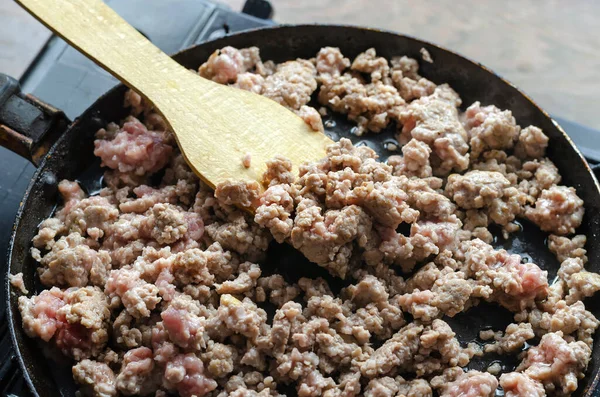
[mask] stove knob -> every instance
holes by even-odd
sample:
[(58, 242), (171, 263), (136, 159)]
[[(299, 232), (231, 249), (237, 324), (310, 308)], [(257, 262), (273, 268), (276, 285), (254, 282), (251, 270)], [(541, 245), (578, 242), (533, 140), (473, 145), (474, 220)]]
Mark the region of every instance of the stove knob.
[(273, 8), (271, 4), (268, 0), (246, 0), (242, 10), (243, 13), (262, 19), (272, 19), (273, 15)]

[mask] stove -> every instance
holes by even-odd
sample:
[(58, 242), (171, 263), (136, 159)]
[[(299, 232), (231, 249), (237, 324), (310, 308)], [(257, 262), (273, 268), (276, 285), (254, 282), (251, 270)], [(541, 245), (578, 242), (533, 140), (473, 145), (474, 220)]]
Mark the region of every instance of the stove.
[[(235, 11), (224, 5), (205, 0), (105, 0), (111, 7), (141, 33), (167, 54), (171, 54), (204, 41), (243, 30), (275, 24), (271, 19), (273, 12), (271, 4), (266, 0), (247, 0), (241, 11)], [(76, 118), (99, 97), (119, 82), (56, 36), (52, 36), (45, 45), (23, 76), (20, 82), (23, 92), (30, 93), (64, 111), (71, 120)], [(0, 257), (5, 258), (14, 219), (21, 199), (36, 168), (29, 162), (0, 146), (0, 234)], [(0, 396), (31, 396), (13, 353), (4, 307), (0, 304)], [(4, 297), (4, 283), (1, 283), (0, 291)]]

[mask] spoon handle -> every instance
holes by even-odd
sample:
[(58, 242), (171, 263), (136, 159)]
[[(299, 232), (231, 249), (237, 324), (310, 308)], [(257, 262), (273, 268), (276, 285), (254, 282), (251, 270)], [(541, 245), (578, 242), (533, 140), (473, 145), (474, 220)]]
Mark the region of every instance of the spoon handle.
[[(187, 71), (159, 49), (134, 28), (125, 21), (101, 0), (15, 0), (26, 10), (55, 33), (118, 79), (141, 94), (156, 105), (166, 87), (172, 86)], [(198, 84), (204, 83), (211, 87), (214, 83), (204, 79), (198, 79)]]

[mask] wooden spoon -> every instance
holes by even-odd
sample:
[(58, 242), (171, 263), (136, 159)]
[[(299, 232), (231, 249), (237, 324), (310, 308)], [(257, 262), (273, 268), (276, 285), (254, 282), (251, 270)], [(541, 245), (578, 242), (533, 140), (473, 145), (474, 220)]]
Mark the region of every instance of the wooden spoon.
[[(325, 156), (325, 147), (333, 142), (322, 133), (313, 131), (300, 117), (272, 100), (250, 92), (222, 85), (201, 77), (181, 66), (155, 46), (100, 0), (16, 0), (20, 5), (50, 29), (118, 79), (139, 93), (159, 111), (174, 132), (181, 151), (194, 172), (212, 187), (227, 179), (261, 181), (261, 177), (266, 168), (265, 162), (278, 154), (290, 159), (295, 167), (305, 161), (315, 161)], [(247, 153), (251, 154), (252, 160), (250, 168), (246, 169), (242, 164), (242, 157)]]

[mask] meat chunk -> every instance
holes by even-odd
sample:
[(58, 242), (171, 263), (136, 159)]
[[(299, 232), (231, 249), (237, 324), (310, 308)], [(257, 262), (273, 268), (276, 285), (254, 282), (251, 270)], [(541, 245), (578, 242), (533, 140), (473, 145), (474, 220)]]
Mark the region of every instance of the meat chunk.
[(23, 294), (25, 295), (29, 293), (25, 286), (23, 278), (23, 274), (24, 273), (20, 272), (16, 274), (11, 274), (9, 275), (9, 279), (11, 286), (17, 289)]
[(125, 395), (146, 395), (154, 392), (157, 388), (157, 381), (154, 377), (153, 371), (155, 366), (153, 359), (152, 350), (146, 347), (138, 347), (140, 348), (130, 350), (124, 355), (122, 363), (121, 369), (116, 378), (116, 385), (118, 390)]
[(352, 63), (351, 69), (360, 72), (365, 73), (370, 75), (372, 81), (379, 81), (388, 79), (390, 68), (387, 59), (381, 57), (377, 57), (376, 52), (374, 48), (370, 48), (356, 57)]
[(75, 365), (72, 370), (74, 379), (77, 383), (81, 384), (85, 395), (89, 395), (95, 397), (113, 397), (117, 395), (116, 382), (116, 378), (114, 373), (110, 367), (107, 364), (85, 359)]
[(287, 61), (277, 66), (276, 72), (267, 77), (264, 82), (262, 95), (273, 100), (286, 107), (293, 110), (299, 110), (309, 102), (311, 94), (315, 91), (317, 87), (315, 66), (312, 63), (305, 60)]
[(129, 313), (135, 318), (148, 317), (151, 312), (162, 299), (157, 295), (159, 291), (157, 286), (149, 283), (142, 279), (138, 271), (124, 267), (120, 269), (111, 271), (105, 287), (105, 293), (111, 298), (118, 297)]
[(46, 342), (52, 339), (58, 348), (65, 354), (79, 360), (95, 356), (101, 352), (108, 340), (108, 321), (110, 317), (106, 296), (97, 287), (73, 288), (62, 291), (54, 286), (52, 289), (43, 291), (37, 296), (29, 298), (23, 296), (19, 298), (19, 306), (25, 331), (30, 337), (39, 337)]
[(542, 270), (536, 265), (532, 263), (522, 263), (520, 256), (508, 254), (505, 250), (496, 250), (482, 241), (477, 239), (463, 244), (466, 249), (464, 262), (468, 273), (472, 274), (479, 284), (487, 288), (478, 290), (485, 299), (497, 301), (504, 306), (512, 310), (534, 306), (535, 300), (547, 296), (548, 290), (547, 272)]
[(521, 371), (534, 380), (542, 383), (547, 393), (561, 393), (567, 395), (577, 390), (578, 378), (582, 376), (590, 359), (591, 351), (589, 347), (583, 342), (568, 342), (563, 339), (561, 331), (554, 333), (549, 333), (543, 336), (539, 345), (528, 350), (526, 357), (516, 370)]
[(534, 126), (530, 126), (520, 131), (517, 142), (515, 146), (515, 154), (520, 158), (541, 158), (545, 156), (545, 152), (548, 145), (549, 138), (546, 136), (540, 128)]
[(319, 78), (323, 79), (327, 78), (340, 76), (342, 72), (350, 66), (350, 63), (349, 59), (344, 57), (339, 48), (331, 47), (323, 47), (318, 53), (316, 59), (316, 68)]
[(461, 208), (468, 209), (475, 209), (490, 205), (496, 199), (502, 198), (504, 194), (504, 189), (510, 186), (510, 182), (499, 172), (479, 171), (469, 171), (463, 175), (453, 174), (448, 177), (448, 181), (445, 188), (446, 194), (452, 198)]
[(570, 258), (574, 259), (577, 258), (581, 259), (584, 265), (587, 261), (586, 251), (584, 247), (586, 243), (587, 239), (585, 235), (577, 235), (571, 238), (559, 236), (551, 234), (548, 238), (548, 247), (556, 256), (559, 262), (561, 263)]
[(411, 139), (407, 144), (402, 147), (402, 157), (391, 156), (388, 160), (388, 164), (394, 167), (393, 175), (405, 175), (410, 177), (413, 176), (421, 178), (432, 177), (432, 171), (429, 158), (432, 151), (430, 147), (423, 142), (416, 139)]
[(446, 101), (435, 93), (412, 102), (401, 111), (399, 117), (402, 127), (399, 138), (400, 142), (407, 142), (412, 138), (426, 143), (432, 150), (430, 159), (434, 174), (444, 176), (453, 171), (462, 171), (468, 168), (469, 162), (467, 134), (458, 117), (458, 113), (455, 105)]
[(261, 64), (258, 47), (252, 47), (240, 50), (232, 47), (228, 46), (217, 50), (209, 57), (208, 61), (201, 65), (198, 71), (199, 75), (221, 84), (230, 83), (235, 83), (240, 75), (252, 68)]
[(541, 383), (531, 378), (525, 374), (517, 372), (511, 372), (500, 375), (500, 384), (504, 391), (506, 397), (543, 397), (547, 395)]
[(581, 225), (582, 220), (584, 213), (583, 202), (577, 195), (574, 188), (562, 186), (553, 186), (548, 189), (542, 191), (533, 208), (528, 208), (525, 213), (526, 217), (539, 226), (542, 230), (553, 233), (558, 235), (562, 235), (575, 233), (575, 229)]
[(218, 184), (215, 191), (215, 197), (225, 205), (239, 205), (243, 207), (251, 207), (258, 198), (260, 190), (258, 182), (254, 181), (247, 182), (241, 181), (237, 182), (231, 181), (226, 181)]
[(335, 111), (348, 115), (348, 119), (358, 123), (355, 133), (361, 135), (368, 130), (374, 132), (379, 132), (387, 126), (391, 120), (396, 119), (400, 106), (405, 103), (394, 86), (384, 84), (381, 80), (386, 69), (382, 65), (369, 67), (365, 65), (363, 70), (373, 70), (373, 75), (380, 76), (367, 85), (361, 78), (348, 73), (326, 79), (320, 87), (318, 98), (319, 103), (329, 107)]
[(471, 154), (475, 159), (486, 150), (493, 149), (512, 149), (519, 136), (520, 128), (509, 110), (502, 111), (493, 105), (485, 106), (483, 108), (479, 102), (474, 102), (467, 110), (465, 114), (465, 125), (469, 133), (471, 150)]
[(498, 380), (493, 375), (472, 370), (466, 372), (455, 380), (444, 387), (440, 397), (489, 397), (493, 396), (498, 385)]
[(102, 165), (123, 172), (131, 172), (135, 174), (140, 175), (147, 173), (153, 173), (164, 167), (168, 162), (173, 149), (167, 137), (164, 132), (150, 131), (137, 119), (132, 118), (125, 122), (113, 138), (109, 140), (100, 138), (94, 141), (95, 148), (94, 154), (102, 159)]

